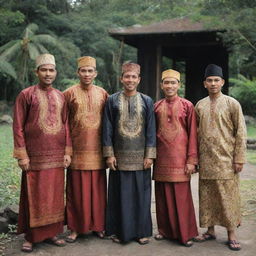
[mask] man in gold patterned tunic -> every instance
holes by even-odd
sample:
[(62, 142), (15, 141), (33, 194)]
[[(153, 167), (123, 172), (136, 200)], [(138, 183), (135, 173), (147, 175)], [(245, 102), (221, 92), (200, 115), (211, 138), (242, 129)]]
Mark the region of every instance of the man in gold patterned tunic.
[(108, 96), (107, 92), (102, 88), (93, 84), (93, 82), (97, 75), (95, 58), (89, 56), (85, 56), (78, 59), (78, 69), (77, 73), (80, 79), (80, 83), (71, 87), (64, 92), (68, 107), (69, 113), (69, 120), (73, 150), (73, 154), (70, 167), (67, 172), (67, 200), (66, 211), (68, 228), (71, 230), (71, 234), (66, 238), (66, 242), (74, 242), (79, 234), (86, 233), (92, 231), (101, 238), (104, 238), (105, 220), (106, 194), (106, 172), (102, 154), (101, 137), (103, 107)]
[(156, 140), (155, 121), (153, 109), (153, 102), (151, 98), (141, 93), (137, 92), (137, 87), (140, 81), (140, 66), (135, 63), (125, 63), (122, 67), (122, 73), (121, 80), (124, 90), (116, 93), (110, 96), (107, 101), (104, 112), (103, 129), (103, 153), (110, 171), (109, 177), (108, 198), (106, 225), (106, 235), (112, 235), (113, 242), (127, 242), (134, 239), (141, 244), (145, 244), (149, 242), (148, 238), (152, 233), (152, 225), (150, 209), (151, 201), (151, 172), (150, 168), (156, 155)]
[(44, 54), (37, 57), (36, 62), (36, 72), (39, 82), (37, 85), (31, 86), (23, 90), (17, 97), (14, 108), (14, 119), (13, 123), (14, 143), (14, 157), (17, 158), (19, 166), (22, 170), (22, 178), (19, 215), (18, 228), (18, 233), (25, 233), (25, 242), (22, 247), (22, 251), (29, 252), (33, 251), (33, 244), (51, 238), (51, 242), (57, 245), (61, 246), (65, 245), (65, 241), (56, 237), (57, 234), (63, 232), (64, 220), (64, 168), (70, 164), (72, 151), (67, 119), (67, 111), (64, 97), (62, 93), (51, 86), (56, 77), (57, 72), (56, 70), (54, 56), (49, 54)]
[(235, 231), (241, 222), (239, 184), (239, 172), (241, 172), (245, 162), (246, 140), (246, 131), (244, 119), (240, 104), (233, 98), (222, 94), (221, 90), (224, 84), (222, 69), (218, 65), (211, 64), (206, 67), (205, 74), (204, 87), (208, 90), (209, 96), (199, 101), (196, 106), (196, 110), (198, 119), (198, 125), (200, 180), (199, 181), (199, 204), (200, 226), (208, 228), (207, 232), (195, 239), (200, 242), (216, 238), (215, 233), (214, 226), (219, 225), (227, 228), (228, 241), (228, 245), (231, 250), (240, 250), (241, 247), (237, 239)]

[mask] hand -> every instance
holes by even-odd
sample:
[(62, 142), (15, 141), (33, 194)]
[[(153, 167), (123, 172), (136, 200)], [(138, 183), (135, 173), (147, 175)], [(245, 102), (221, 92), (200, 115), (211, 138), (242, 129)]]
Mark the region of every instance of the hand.
[(233, 169), (235, 173), (237, 173), (241, 172), (243, 168), (243, 164), (239, 163), (233, 163)]
[(29, 166), (30, 160), (31, 159), (27, 158), (25, 159), (19, 159), (18, 162), (19, 167), (24, 171), (25, 171), (29, 170), (30, 164)]
[(153, 159), (149, 158), (144, 158), (144, 169), (146, 169), (150, 168), (153, 163)]
[(64, 168), (66, 168), (70, 165), (71, 161), (71, 159), (70, 155), (64, 155)]
[(112, 170), (116, 170), (117, 164), (116, 158), (114, 157), (108, 157), (106, 161), (107, 166)]
[(188, 175), (192, 174), (196, 172), (195, 165), (191, 164), (186, 164), (185, 169), (185, 173)]

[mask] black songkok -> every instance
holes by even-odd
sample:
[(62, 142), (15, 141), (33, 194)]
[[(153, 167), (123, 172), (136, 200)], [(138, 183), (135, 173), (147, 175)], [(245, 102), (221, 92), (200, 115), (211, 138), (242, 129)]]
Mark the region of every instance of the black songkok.
[(206, 67), (205, 71), (205, 75), (204, 77), (205, 79), (210, 76), (218, 76), (222, 78), (223, 78), (223, 74), (222, 69), (221, 67), (214, 64), (210, 64)]

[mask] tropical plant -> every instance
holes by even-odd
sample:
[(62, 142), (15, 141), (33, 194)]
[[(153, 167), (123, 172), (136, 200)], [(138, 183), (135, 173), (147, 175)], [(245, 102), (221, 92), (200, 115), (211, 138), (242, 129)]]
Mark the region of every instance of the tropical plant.
[(240, 74), (237, 78), (230, 78), (229, 80), (232, 86), (231, 85), (230, 91), (230, 95), (237, 99), (241, 104), (244, 112), (245, 114), (250, 115), (256, 117), (256, 79), (250, 80)]
[(37, 35), (36, 33), (38, 30), (38, 25), (31, 22), (25, 29), (22, 35), (21, 39), (12, 40), (4, 45), (0, 47), (0, 57), (2, 61), (8, 62), (15, 63), (13, 64), (17, 71), (17, 75), (18, 81), (22, 84), (27, 84), (29, 77), (29, 71), (30, 61), (35, 59), (39, 54), (48, 52), (47, 45), (58, 47), (60, 45), (57, 39), (51, 35), (45, 34), (41, 34)]

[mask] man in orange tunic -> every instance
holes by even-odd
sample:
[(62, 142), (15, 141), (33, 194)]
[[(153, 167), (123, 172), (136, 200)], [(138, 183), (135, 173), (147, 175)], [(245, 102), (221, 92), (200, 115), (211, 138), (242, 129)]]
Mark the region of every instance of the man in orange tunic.
[(22, 179), (18, 228), (18, 233), (25, 233), (25, 242), (22, 247), (22, 251), (29, 252), (33, 251), (33, 244), (44, 240), (50, 238), (50, 242), (56, 245), (61, 246), (65, 245), (64, 240), (60, 240), (55, 236), (59, 233), (63, 232), (64, 218), (64, 168), (70, 164), (72, 151), (68, 127), (66, 106), (64, 97), (62, 93), (51, 86), (56, 77), (55, 61), (53, 56), (49, 54), (42, 54), (36, 60), (36, 73), (39, 80), (39, 84), (24, 89), (17, 97), (14, 109), (13, 131), (14, 135), (14, 156), (22, 170)]
[(190, 175), (195, 172), (195, 166), (198, 162), (197, 155), (197, 134), (196, 117), (193, 104), (187, 100), (178, 96), (178, 90), (180, 86), (180, 73), (174, 70), (169, 69), (162, 73), (162, 80), (161, 87), (166, 98), (155, 103), (154, 111), (155, 111), (157, 127), (157, 156), (154, 168), (153, 178), (155, 182), (156, 212), (159, 235), (154, 236), (157, 241), (165, 238), (177, 240), (188, 247), (193, 245), (191, 239), (198, 234), (190, 185)]
[(69, 113), (69, 119), (73, 149), (73, 154), (72, 161), (67, 173), (67, 204), (66, 208), (68, 228), (71, 230), (71, 234), (66, 238), (66, 242), (75, 242), (78, 235), (90, 231), (94, 231), (100, 238), (104, 238), (105, 220), (106, 196), (106, 172), (102, 154), (101, 138), (102, 120), (102, 113), (105, 102), (108, 96), (107, 92), (102, 88), (93, 84), (93, 82), (97, 75), (95, 58), (89, 56), (85, 56), (78, 59), (78, 69), (77, 73), (80, 79), (80, 83), (69, 88), (64, 93), (68, 105)]

